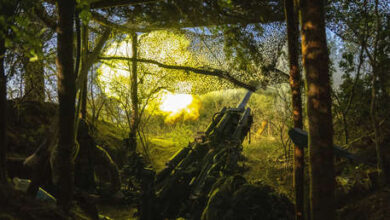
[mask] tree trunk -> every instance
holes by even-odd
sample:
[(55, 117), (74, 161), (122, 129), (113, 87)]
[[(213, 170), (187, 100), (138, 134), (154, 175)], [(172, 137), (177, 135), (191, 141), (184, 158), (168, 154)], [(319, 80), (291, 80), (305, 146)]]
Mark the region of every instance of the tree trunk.
[(387, 178), (386, 175), (387, 174), (385, 162), (386, 164), (384, 149), (382, 142), (382, 138), (381, 131), (378, 121), (378, 115), (377, 107), (378, 102), (377, 95), (378, 95), (377, 80), (378, 76), (380, 76), (380, 69), (378, 61), (379, 57), (379, 52), (378, 43), (380, 39), (381, 21), (378, 8), (379, 4), (379, 0), (375, 0), (376, 29), (376, 38), (374, 42), (374, 56), (371, 64), (372, 68), (372, 84), (371, 95), (370, 114), (372, 126), (374, 130), (374, 134), (375, 140), (374, 142), (376, 147), (377, 161), (378, 182), (381, 187), (386, 185)]
[(25, 58), (25, 66), (24, 83), (25, 81), (24, 95), (26, 100), (41, 102), (44, 102), (45, 97), (44, 76), (44, 65), (42, 60), (39, 60), (32, 62), (28, 59), (30, 58)]
[[(293, 119), (294, 127), (302, 129), (303, 128), (302, 115), (302, 111), (301, 88), (300, 90), (301, 82), (301, 77), (298, 60), (299, 54), (299, 39), (298, 20), (297, 15), (296, 8), (294, 4), (294, 0), (285, 0), (285, 14), (287, 26), (288, 48), (289, 61), (290, 73), (290, 83), (292, 98)], [(300, 220), (304, 219), (304, 151), (303, 147), (295, 145), (294, 148), (294, 173), (293, 180), (295, 191), (295, 219)]]
[(345, 144), (349, 144), (349, 135), (348, 116), (349, 111), (352, 105), (353, 99), (354, 101), (355, 91), (356, 87), (359, 80), (361, 69), (364, 59), (364, 52), (365, 42), (364, 40), (360, 50), (359, 61), (359, 62), (356, 74), (352, 87), (350, 95), (348, 101), (347, 105), (344, 110), (341, 111), (343, 123), (344, 132), (345, 136)]
[[(7, 178), (6, 155), (8, 146), (6, 133), (8, 124), (7, 121), (7, 111), (8, 113), (7, 104), (7, 78), (5, 72), (4, 61), (6, 51), (5, 38), (8, 37), (7, 34), (9, 27), (5, 26), (0, 28), (0, 184), (8, 184)], [(0, 14), (4, 21), (6, 25), (14, 22), (15, 11), (20, 1), (2, 1), (0, 8)]]
[[(88, 48), (88, 25), (84, 24), (82, 27), (82, 36), (81, 40), (82, 50), (82, 66), (84, 66), (87, 64)], [(86, 120), (87, 114), (87, 106), (86, 108), (87, 102), (87, 89), (88, 83), (87, 85), (88, 77), (89, 76), (86, 76), (83, 82), (83, 84), (81, 90), (81, 118), (84, 120)]]
[(307, 104), (307, 111), (309, 122), (309, 141), (310, 171), (311, 219), (316, 220), (324, 220), (335, 219), (335, 197), (334, 193), (335, 187), (334, 171), (333, 148), (333, 136), (330, 88), (329, 63), (329, 57), (327, 47), (325, 28), (324, 9), (324, 0), (301, 0), (300, 4), (301, 18), (301, 32), (302, 46), (303, 64), (306, 76)]
[(0, 184), (4, 184), (7, 183), (6, 157), (7, 147), (6, 133), (7, 123), (7, 115), (6, 117), (7, 109), (7, 100), (6, 95), (7, 97), (6, 88), (7, 80), (6, 78), (4, 66), (4, 60), (6, 48), (5, 47), (5, 39), (0, 37)]
[(376, 64), (373, 65), (372, 82), (371, 95), (370, 112), (371, 122), (374, 132), (374, 141), (376, 149), (377, 162), (378, 182), (380, 187), (383, 187), (386, 183), (386, 174), (385, 165), (384, 150), (381, 142), (381, 138), (380, 129), (377, 117), (377, 80), (376, 82), (377, 76), (377, 71)]
[(58, 205), (65, 211), (69, 211), (73, 194), (74, 177), (73, 172), (74, 162), (72, 157), (75, 144), (74, 124), (75, 110), (75, 84), (76, 76), (74, 72), (73, 55), (73, 20), (75, 3), (71, 0), (58, 0), (58, 19), (59, 19), (57, 31), (57, 62), (58, 85), (59, 113), (59, 135), (58, 145), (54, 153), (53, 175), (59, 190), (58, 192), (57, 199)]
[(346, 145), (349, 144), (349, 135), (348, 124), (347, 115), (343, 113), (342, 114), (343, 128), (345, 136), (345, 143)]
[[(137, 78), (138, 80), (137, 73), (137, 61), (133, 60), (132, 64), (131, 79), (130, 78), (131, 84), (131, 105), (132, 111), (130, 123), (129, 143), (132, 149), (136, 149), (137, 145), (136, 136), (139, 122), (138, 99), (138, 85)], [(138, 42), (137, 41), (137, 34), (135, 33), (133, 34), (132, 35), (132, 57), (136, 59), (137, 57)]]
[[(23, 62), (24, 70), (25, 71), (23, 76), (24, 82), (24, 100), (34, 101), (43, 103), (45, 100), (45, 93), (44, 72), (44, 63), (42, 57), (38, 57), (38, 59), (34, 61), (30, 61), (30, 57), (29, 50), (25, 49)], [(39, 21), (36, 14), (39, 12), (33, 12), (34, 16), (28, 16), (28, 19), (35, 23)], [(41, 27), (39, 26), (32, 25), (31, 28), (32, 31), (37, 33), (41, 31)], [(43, 45), (44, 42), (48, 40), (44, 33), (38, 41)], [(39, 47), (35, 48), (41, 53), (43, 52), (43, 46), (39, 46)]]

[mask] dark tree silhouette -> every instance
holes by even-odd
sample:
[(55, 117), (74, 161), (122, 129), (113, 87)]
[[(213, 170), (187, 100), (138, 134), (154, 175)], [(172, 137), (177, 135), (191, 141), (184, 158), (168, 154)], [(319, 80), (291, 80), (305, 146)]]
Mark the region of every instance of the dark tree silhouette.
[(54, 153), (54, 161), (53, 172), (55, 177), (55, 181), (59, 189), (57, 197), (57, 201), (59, 206), (66, 211), (68, 211), (70, 207), (72, 198), (74, 181), (73, 169), (74, 165), (73, 158), (73, 154), (75, 143), (74, 123), (75, 115), (75, 85), (76, 75), (74, 71), (73, 60), (73, 23), (75, 3), (74, 1), (62, 0), (58, 0), (58, 9), (57, 48), (57, 60), (58, 88), (59, 110), (59, 125), (58, 145)]
[[(9, 26), (5, 25), (0, 27), (0, 184), (3, 183), (3, 184), (7, 183), (6, 155), (7, 153), (7, 138), (6, 134), (7, 128), (7, 76), (5, 72), (5, 57), (7, 48), (6, 45), (6, 38), (9, 38)], [(3, 20), (4, 24), (12, 23), (14, 19), (14, 12), (20, 2), (14, 1), (7, 1), (0, 4), (0, 16)]]
[(5, 39), (0, 37), (0, 183), (6, 183), (7, 181), (6, 168), (6, 150), (7, 146), (6, 135), (7, 120), (6, 113), (7, 109), (6, 104), (7, 104), (6, 95), (6, 77), (4, 67), (4, 58), (6, 49), (5, 46)]

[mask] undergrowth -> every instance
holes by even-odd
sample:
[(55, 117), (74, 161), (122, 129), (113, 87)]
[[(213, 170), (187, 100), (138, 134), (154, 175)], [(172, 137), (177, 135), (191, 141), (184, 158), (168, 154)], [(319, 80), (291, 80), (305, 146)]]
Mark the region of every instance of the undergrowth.
[(270, 186), (278, 192), (286, 195), (291, 199), (293, 198), (292, 177), (292, 162), (290, 158), (285, 158), (284, 149), (283, 151), (282, 145), (279, 140), (273, 137), (262, 137), (252, 141), (250, 144), (244, 144), (243, 150), (243, 154), (248, 160), (244, 163), (249, 169), (244, 175), (248, 181), (253, 183), (260, 182)]

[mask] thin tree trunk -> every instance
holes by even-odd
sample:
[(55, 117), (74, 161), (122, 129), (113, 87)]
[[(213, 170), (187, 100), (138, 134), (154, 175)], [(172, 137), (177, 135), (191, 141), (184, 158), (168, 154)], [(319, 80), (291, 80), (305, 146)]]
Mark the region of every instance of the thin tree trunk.
[(4, 68), (4, 60), (6, 48), (5, 47), (5, 42), (4, 38), (0, 38), (0, 184), (4, 184), (7, 183), (6, 157), (7, 147), (6, 133), (7, 123), (7, 115), (6, 117), (7, 109), (7, 100), (6, 85), (7, 81)]
[(355, 94), (355, 89), (360, 76), (360, 73), (361, 69), (364, 59), (363, 57), (364, 53), (365, 41), (363, 41), (363, 44), (360, 51), (358, 68), (357, 71), (354, 82), (352, 86), (351, 93), (346, 107), (342, 112), (343, 120), (343, 124), (345, 136), (345, 144), (349, 144), (349, 132), (347, 116), (350, 109), (352, 105), (352, 102), (354, 98)]
[(347, 115), (343, 113), (342, 112), (343, 122), (343, 128), (345, 136), (345, 144), (347, 145), (349, 142), (349, 133), (348, 124)]
[(383, 187), (386, 183), (386, 176), (385, 165), (384, 150), (381, 143), (380, 127), (379, 126), (377, 116), (377, 84), (376, 80), (377, 76), (375, 63), (373, 67), (372, 80), (371, 96), (370, 113), (371, 121), (374, 132), (374, 137), (375, 141), (374, 141), (376, 149), (377, 162), (378, 182), (380, 187)]
[(375, 3), (376, 27), (376, 38), (374, 44), (374, 54), (372, 62), (372, 83), (371, 96), (370, 115), (372, 124), (374, 131), (375, 142), (377, 158), (378, 184), (382, 187), (386, 185), (387, 177), (386, 178), (387, 170), (386, 172), (384, 149), (381, 138), (381, 130), (378, 122), (377, 113), (377, 101), (378, 103), (377, 95), (378, 91), (377, 90), (377, 79), (379, 75), (378, 50), (378, 44), (380, 36), (380, 29), (381, 31), (380, 23), (381, 25), (379, 12), (378, 10), (379, 2), (380, 1), (376, 0)]
[[(288, 49), (290, 72), (290, 83), (292, 98), (293, 119), (294, 127), (302, 129), (303, 128), (302, 115), (301, 84), (301, 77), (298, 60), (299, 54), (299, 39), (298, 20), (297, 16), (296, 7), (294, 4), (294, 0), (285, 0), (285, 14), (287, 26), (288, 45)], [(295, 145), (294, 148), (294, 173), (293, 180), (295, 191), (295, 219), (300, 220), (304, 219), (304, 151), (303, 147)]]
[[(139, 122), (138, 99), (138, 85), (137, 78), (138, 80), (137, 73), (137, 61), (134, 60), (132, 63), (131, 80), (130, 78), (131, 84), (131, 105), (132, 111), (130, 123), (130, 128), (129, 139), (130, 145), (132, 149), (136, 149), (137, 144), (137, 140), (136, 139), (138, 126)], [(138, 42), (136, 33), (135, 33), (133, 34), (132, 35), (132, 57), (136, 59), (137, 57)]]
[[(82, 27), (82, 36), (81, 40), (82, 50), (82, 66), (83, 66), (87, 64), (88, 48), (88, 25), (84, 24)], [(84, 80), (83, 85), (81, 89), (81, 118), (85, 120), (86, 120), (87, 114), (87, 96), (88, 76), (86, 76)]]
[(309, 122), (309, 141), (310, 171), (311, 219), (316, 220), (324, 220), (335, 219), (335, 196), (334, 192), (335, 188), (333, 152), (333, 134), (331, 104), (331, 94), (329, 70), (329, 57), (327, 47), (325, 28), (324, 9), (324, 0), (301, 0), (300, 4), (301, 20), (301, 32), (302, 46), (303, 64), (306, 76), (307, 104), (307, 111)]
[(59, 18), (57, 36), (57, 65), (58, 85), (59, 113), (59, 136), (58, 145), (54, 153), (54, 157), (53, 172), (55, 176), (55, 181), (59, 189), (57, 199), (58, 204), (64, 211), (68, 211), (70, 208), (73, 195), (74, 175), (73, 171), (74, 163), (72, 156), (75, 144), (74, 128), (75, 106), (75, 85), (76, 75), (74, 71), (73, 58), (73, 20), (75, 3), (71, 0), (58, 0), (58, 20)]

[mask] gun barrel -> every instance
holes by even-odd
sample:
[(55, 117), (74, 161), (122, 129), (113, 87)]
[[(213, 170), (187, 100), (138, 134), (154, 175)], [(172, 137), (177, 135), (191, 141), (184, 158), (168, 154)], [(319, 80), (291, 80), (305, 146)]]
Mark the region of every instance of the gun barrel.
[[(233, 140), (237, 140), (241, 142), (242, 144), (243, 140), (247, 134), (247, 132), (250, 129), (247, 127), (250, 127), (252, 122), (250, 116), (251, 109), (248, 107), (244, 112), (234, 132), (232, 136), (233, 138)], [(246, 130), (247, 128), (248, 130)]]
[(174, 170), (177, 166), (188, 154), (192, 148), (192, 146), (190, 143), (188, 146), (183, 148), (175, 153), (175, 155), (166, 163), (166, 167), (161, 171), (157, 174), (156, 178), (156, 182), (160, 182)]
[(253, 92), (252, 91), (248, 91), (245, 96), (242, 100), (241, 102), (237, 107), (237, 108), (242, 109), (244, 109), (247, 104), (248, 103), (251, 96)]

